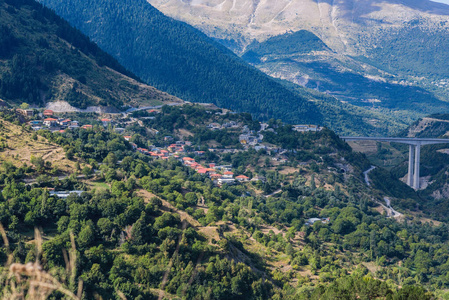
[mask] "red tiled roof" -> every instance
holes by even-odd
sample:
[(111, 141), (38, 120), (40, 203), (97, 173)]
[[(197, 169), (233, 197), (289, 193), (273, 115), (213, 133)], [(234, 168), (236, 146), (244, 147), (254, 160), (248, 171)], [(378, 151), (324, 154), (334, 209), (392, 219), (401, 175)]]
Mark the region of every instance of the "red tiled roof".
[(248, 179), (250, 178), (244, 175), (240, 175), (235, 177), (238, 179)]
[(52, 118), (48, 118), (43, 121), (57, 121), (57, 119)]
[(189, 157), (183, 157), (183, 160), (186, 161), (194, 161), (194, 159)]
[(229, 171), (227, 171), (223, 173), (225, 174), (223, 175), (233, 175), (234, 173)]

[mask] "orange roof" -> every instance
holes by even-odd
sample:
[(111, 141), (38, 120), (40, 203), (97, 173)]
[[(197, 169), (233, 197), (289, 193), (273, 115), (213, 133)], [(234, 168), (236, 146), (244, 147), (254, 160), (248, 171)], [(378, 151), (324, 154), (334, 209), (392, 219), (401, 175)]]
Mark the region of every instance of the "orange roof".
[(131, 138), (131, 136), (124, 136), (124, 138)]
[(102, 122), (109, 122), (112, 120), (108, 119), (104, 118), (106, 119), (101, 119)]
[(225, 174), (223, 175), (233, 175), (234, 173), (229, 171), (227, 171), (223, 173)]
[(215, 171), (215, 169), (213, 168), (207, 168), (206, 170), (209, 172)]
[(66, 131), (64, 130), (59, 130), (60, 133), (64, 133)]
[(163, 159), (165, 160), (169, 158), (169, 157), (164, 156), (160, 158)]
[(221, 174), (213, 174), (211, 175), (210, 176), (210, 177), (219, 178), (223, 177), (222, 176)]
[(207, 173), (207, 170), (203, 168), (201, 168), (197, 170), (198, 173), (203, 174)]
[(71, 122), (71, 120), (70, 119), (66, 119), (62, 121), (60, 122)]
[(43, 121), (57, 121), (57, 119), (52, 118), (48, 118)]
[(82, 128), (92, 128), (93, 126), (88, 124), (87, 125), (83, 125)]
[(248, 179), (250, 178), (244, 175), (240, 175), (235, 178), (240, 179)]
[(194, 159), (189, 157), (183, 157), (183, 160), (186, 161), (194, 161)]

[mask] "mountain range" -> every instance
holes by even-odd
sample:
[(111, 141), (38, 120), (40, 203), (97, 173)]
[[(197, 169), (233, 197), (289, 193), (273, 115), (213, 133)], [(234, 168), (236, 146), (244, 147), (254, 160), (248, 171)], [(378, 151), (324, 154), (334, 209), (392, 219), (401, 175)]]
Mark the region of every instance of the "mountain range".
[[(367, 1), (346, 0), (334, 1), (307, 0), (275, 1), (238, 0), (230, 1), (199, 0), (195, 1), (173, 1), (149, 0), (149, 2), (166, 14), (196, 27), (223, 44), (269, 75), (288, 80), (300, 85), (333, 95), (340, 100), (360, 106), (386, 108), (392, 112), (403, 110), (411, 113), (412, 118), (448, 110), (446, 102), (449, 95), (447, 76), (449, 58), (447, 52), (449, 32), (449, 5), (425, 0), (403, 1), (392, 0), (386, 1), (371, 0)], [(298, 35), (305, 30), (317, 36), (328, 48), (310, 47), (294, 50), (298, 44), (308, 44), (308, 40), (299, 40)], [(263, 51), (254, 55), (255, 48)], [(286, 53), (282, 49), (292, 50)]]
[[(292, 124), (311, 123), (326, 125), (340, 133), (351, 134), (390, 134), (403, 129), (425, 110), (426, 103), (431, 102), (434, 110), (440, 111), (446, 108), (446, 103), (426, 101), (429, 93), (419, 89), (390, 85), (374, 84), (370, 90), (382, 89), (405, 97), (401, 100), (406, 102), (412, 95), (424, 95), (417, 100), (424, 102), (419, 108), (419, 112), (403, 110), (392, 111), (389, 107), (377, 107), (373, 110), (371, 105), (357, 106), (347, 102), (342, 102), (333, 95), (295, 85), (290, 85), (288, 81), (276, 81), (254, 68), (220, 44), (189, 25), (174, 20), (164, 15), (145, 1), (82, 1), (76, 0), (64, 1), (42, 0), (41, 2), (51, 8), (92, 39), (104, 50), (111, 54), (123, 65), (148, 83), (162, 90), (188, 101), (199, 102), (211, 102), (221, 107), (239, 111), (249, 112), (258, 119), (265, 120), (272, 118), (281, 119)], [(320, 46), (323, 51), (332, 51), (321, 40), (311, 33), (304, 32), (292, 35), (297, 40), (306, 39), (308, 44), (301, 48), (303, 53)], [(266, 45), (252, 44), (253, 53), (263, 51)], [(295, 52), (298, 46), (291, 47)], [(335, 78), (340, 78), (339, 74), (335, 74)], [(268, 47), (273, 48), (277, 42)]]

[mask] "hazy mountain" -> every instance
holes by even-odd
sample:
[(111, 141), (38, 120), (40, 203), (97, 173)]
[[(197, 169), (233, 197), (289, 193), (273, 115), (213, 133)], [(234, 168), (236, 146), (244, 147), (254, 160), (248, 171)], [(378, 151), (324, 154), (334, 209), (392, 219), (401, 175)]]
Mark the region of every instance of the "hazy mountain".
[[(351, 0), (329, 1), (312, 0), (268, 1), (244, 0), (226, 1), (210, 0), (182, 1), (148, 0), (163, 12), (177, 19), (190, 23), (216, 39), (271, 76), (282, 78), (303, 86), (332, 94), (342, 100), (353, 104), (413, 111), (414, 117), (448, 110), (447, 105), (440, 103), (449, 97), (449, 86), (447, 80), (449, 65), (448, 43), (449, 39), (449, 6), (427, 0), (401, 1), (359, 1)], [(298, 37), (292, 33), (307, 30), (320, 38), (329, 49), (308, 47), (308, 52), (303, 51), (280, 53), (279, 49), (293, 49), (292, 45), (297, 45)], [(252, 55), (255, 43), (259, 48), (266, 48), (263, 54), (259, 54), (256, 61)], [(279, 38), (278, 43), (272, 43), (272, 38)]]

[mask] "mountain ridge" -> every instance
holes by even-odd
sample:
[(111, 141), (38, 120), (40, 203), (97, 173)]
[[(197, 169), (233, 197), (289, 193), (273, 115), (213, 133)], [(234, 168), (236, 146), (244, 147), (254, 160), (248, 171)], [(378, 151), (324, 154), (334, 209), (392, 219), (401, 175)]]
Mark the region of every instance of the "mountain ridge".
[(0, 44), (9, 44), (9, 48), (1, 48), (0, 63), (0, 97), (13, 104), (19, 104), (23, 101), (43, 107), (47, 101), (63, 100), (79, 108), (85, 108), (89, 106), (108, 106), (118, 111), (125, 105), (138, 105), (147, 103), (180, 102), (181, 100), (158, 90), (145, 84), (136, 76), (127, 70), (79, 31), (75, 29), (49, 9), (34, 1), (28, 0), (12, 1), (0, 1)]
[[(258, 118), (267, 120), (274, 116), (282, 116), (291, 122), (302, 123), (321, 123), (322, 117), (314, 104), (307, 99), (295, 94), (253, 67), (248, 65), (234, 54), (189, 25), (168, 18), (144, 0), (129, 2), (93, 1), (87, 3), (76, 0), (62, 2), (40, 1), (57, 12), (99, 44), (104, 49), (148, 83), (188, 101), (209, 102), (231, 110), (250, 112)], [(288, 102), (288, 108), (282, 105)]]

